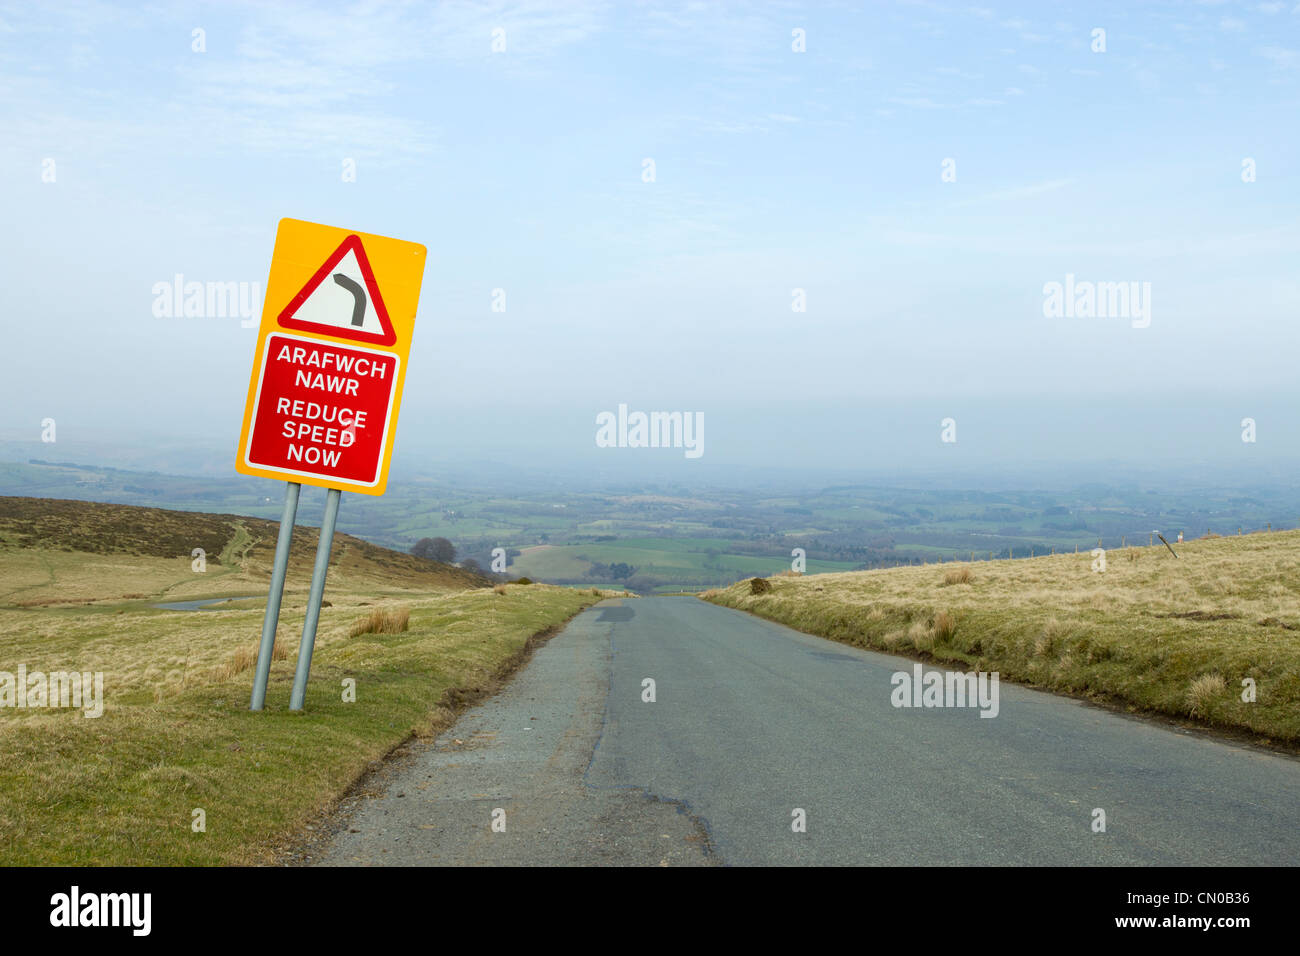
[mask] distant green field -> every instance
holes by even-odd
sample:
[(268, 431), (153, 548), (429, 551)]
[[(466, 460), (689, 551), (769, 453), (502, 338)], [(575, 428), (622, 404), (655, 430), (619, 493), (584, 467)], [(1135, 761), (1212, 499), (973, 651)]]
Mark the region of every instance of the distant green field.
[[(805, 548), (810, 573), (946, 562), (1090, 551), (1102, 538), (1104, 548), (1151, 544), (1150, 529), (1161, 528), (1174, 541), (1179, 530), (1191, 537), (1300, 526), (1300, 505), (1291, 485), (1267, 484), (1210, 489), (1193, 480), (1163, 483), (1159, 492), (1126, 479), (1054, 491), (992, 491), (855, 485), (757, 490), (628, 484), (614, 488), (515, 475), (505, 478), (490, 469), (454, 477), (405, 475), (380, 498), (349, 497), (341, 510), (338, 530), (404, 552), (421, 538), (441, 536), (454, 543), (457, 559), (490, 568), (497, 547), (512, 553), (510, 573), (555, 583), (625, 586), (641, 591), (724, 585), (746, 576), (764, 576), (788, 568), (791, 548)], [(284, 493), (281, 483), (242, 476), (190, 477), (70, 464), (0, 462), (0, 493), (95, 500), (196, 512), (278, 518)], [(592, 562), (626, 564), (636, 569), (631, 579), (588, 576)], [(310, 487), (303, 492), (302, 516), (320, 515), (324, 492)]]
[[(729, 553), (730, 543), (716, 538), (631, 538), (617, 541), (532, 548), (513, 560), (510, 571), (513, 576), (524, 575), (541, 581), (565, 581), (583, 578), (595, 562), (605, 564), (624, 563), (636, 568), (635, 578), (652, 578), (661, 588), (717, 583), (755, 575), (767, 576), (790, 568), (790, 559), (785, 557), (763, 557)], [(855, 566), (848, 562), (808, 560), (806, 569), (811, 573), (825, 573), (850, 570)]]

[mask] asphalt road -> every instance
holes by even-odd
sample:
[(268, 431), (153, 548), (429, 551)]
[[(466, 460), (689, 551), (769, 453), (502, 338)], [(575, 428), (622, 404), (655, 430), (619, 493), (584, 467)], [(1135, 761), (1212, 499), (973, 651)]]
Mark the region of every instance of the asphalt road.
[[(464, 715), (452, 729), (392, 771), (384, 794), (361, 805), (317, 862), (328, 864), (526, 864), (1237, 865), (1300, 864), (1300, 760), (1217, 741), (1055, 696), (1001, 683), (998, 716), (983, 719), (976, 708), (896, 708), (891, 704), (892, 674), (913, 669), (909, 659), (860, 651), (690, 598), (646, 598), (604, 603), (582, 614), (543, 648), (501, 694)], [(1094, 809), (1105, 810), (1106, 832), (1094, 832)], [(655, 702), (643, 701), (644, 679), (655, 680)], [(504, 811), (504, 832), (491, 828), (497, 810)], [(807, 821), (804, 833), (792, 829), (799, 809)]]

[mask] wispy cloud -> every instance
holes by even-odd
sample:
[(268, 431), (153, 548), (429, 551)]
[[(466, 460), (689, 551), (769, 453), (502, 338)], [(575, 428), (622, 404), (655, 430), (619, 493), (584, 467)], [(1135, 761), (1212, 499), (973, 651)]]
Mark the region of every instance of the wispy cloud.
[(984, 203), (1008, 202), (1031, 198), (1062, 189), (1073, 184), (1076, 180), (1072, 178), (1063, 178), (998, 190), (955, 202), (953, 206), (965, 206)]
[[(0, 105), (24, 115), (5, 94), (16, 89), (15, 79), (36, 76), (40, 91), (26, 81), (24, 96), (63, 105), (41, 119), (41, 132), (20, 120), (8, 130), (70, 149), (134, 148), (168, 153), (192, 144), (195, 149), (295, 153), (326, 151), (391, 163), (430, 153), (441, 135), (426, 110), (410, 113), (408, 105), (393, 102), (408, 79), (410, 66), (428, 61), (490, 64), (503, 70), (535, 71), (566, 49), (589, 40), (603, 29), (608, 5), (580, 0), (558, 5), (536, 0), (515, 2), (371, 5), (342, 25), (338, 11), (327, 4), (287, 2), (231, 4), (222, 11), (241, 15), (233, 36), (210, 30), (203, 54), (188, 51), (192, 15), (162, 8), (155, 13), (178, 37), (176, 51), (160, 51), (161, 62), (172, 62), (170, 83), (139, 89), (130, 110), (115, 118), (97, 102), (96, 77), (86, 67), (116, 53), (112, 37), (131, 26), (131, 9), (98, 2), (69, 4), (60, 11), (59, 27), (74, 36), (103, 36), (100, 43), (45, 45), (41, 59), (24, 64), (21, 52), (10, 60), (15, 73), (0, 76)], [(36, 16), (36, 6), (20, 5), (5, 12), (3, 22), (26, 35), (47, 32), (51, 18)], [(495, 29), (503, 29), (508, 55), (494, 59), (491, 46)], [(165, 126), (138, 120), (137, 116), (168, 117)], [(47, 59), (52, 49), (62, 55), (62, 62)]]
[(1258, 54), (1280, 69), (1288, 70), (1300, 67), (1300, 51), (1274, 46), (1268, 46), (1260, 49)]

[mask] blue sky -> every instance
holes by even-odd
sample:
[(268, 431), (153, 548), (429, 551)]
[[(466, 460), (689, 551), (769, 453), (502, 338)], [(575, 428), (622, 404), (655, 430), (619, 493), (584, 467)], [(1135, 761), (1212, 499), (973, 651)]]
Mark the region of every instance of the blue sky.
[[(255, 333), (231, 319), (157, 319), (151, 287), (170, 278), (265, 283), (277, 220), (288, 215), (418, 241), (430, 251), (397, 447), (510, 455), (512, 449), (591, 455), (595, 413), (618, 406), (694, 410), (735, 425), (733, 450), (755, 461), (787, 456), (743, 425), (750, 412), (796, 433), (800, 459), (845, 465), (934, 447), (939, 414), (983, 422), (985, 456), (1136, 457), (1164, 442), (1239, 450), (1239, 418), (1261, 415), (1260, 454), (1294, 454), (1297, 322), (1300, 318), (1300, 2), (728, 4), (0, 4), (0, 147), (8, 352), (0, 440), (31, 441), (49, 415), (69, 442), (184, 443), (233, 457)], [(1151, 283), (1151, 323), (1043, 316), (1043, 284), (1065, 278)], [(725, 456), (729, 433), (719, 425), (708, 439)], [(791, 312), (792, 289), (806, 290), (807, 312)], [(492, 289), (506, 290), (506, 313), (491, 312)], [(1105, 29), (1106, 51), (1092, 52), (1093, 28)], [(356, 160), (356, 182), (341, 181), (344, 160)], [(943, 160), (955, 160), (956, 181), (941, 181)], [(805, 31), (807, 52), (792, 51), (793, 30)], [(505, 52), (492, 52), (493, 29), (504, 29)], [(1256, 181), (1242, 182), (1244, 159), (1255, 161)], [(1080, 425), (1052, 426), (1058, 407)], [(655, 161), (655, 182), (642, 181), (644, 159)]]

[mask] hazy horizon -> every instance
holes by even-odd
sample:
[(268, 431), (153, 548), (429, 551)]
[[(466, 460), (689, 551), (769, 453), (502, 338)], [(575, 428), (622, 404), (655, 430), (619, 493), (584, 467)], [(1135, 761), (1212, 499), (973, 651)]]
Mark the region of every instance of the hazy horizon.
[[(234, 283), (245, 300), (265, 284), (277, 221), (287, 215), (420, 241), (430, 249), (397, 438), (395, 476), (480, 459), (581, 472), (604, 468), (700, 478), (717, 468), (967, 475), (1050, 470), (1058, 464), (1282, 469), (1300, 446), (1295, 371), (1300, 215), (1296, 111), (1300, 80), (1300, 5), (1230, 2), (973, 7), (903, 2), (859, 10), (813, 5), (611, 5), (380, 6), (342, 32), (313, 4), (157, 10), (143, 26), (128, 7), (70, 3), (55, 30), (35, 6), (0, 7), (0, 102), (11, 131), (0, 151), (11, 228), (0, 241), (8, 267), (9, 365), (0, 387), (0, 442), (35, 443), (53, 418), (59, 440), (33, 456), (58, 459), (79, 443), (135, 455), (172, 447), (195, 470), (232, 468), (258, 316), (165, 316), (188, 283)], [(594, 416), (617, 406), (703, 415), (704, 455), (684, 462), (679, 449), (597, 449)], [(1124, 285), (1130, 314), (1104, 317), (1052, 313), (1051, 286)], [(943, 419), (954, 419), (956, 442), (940, 441)]]

